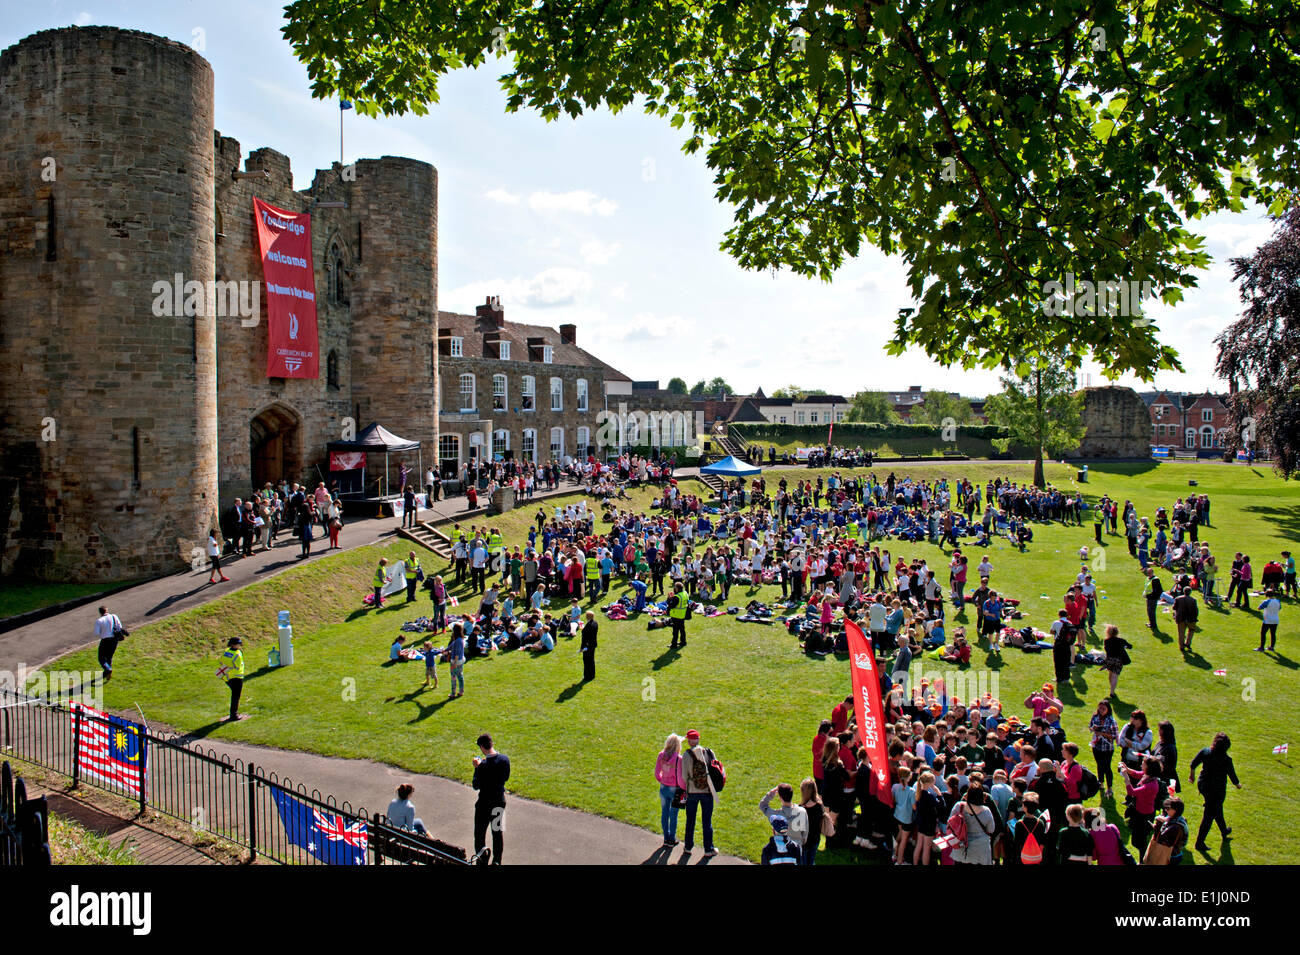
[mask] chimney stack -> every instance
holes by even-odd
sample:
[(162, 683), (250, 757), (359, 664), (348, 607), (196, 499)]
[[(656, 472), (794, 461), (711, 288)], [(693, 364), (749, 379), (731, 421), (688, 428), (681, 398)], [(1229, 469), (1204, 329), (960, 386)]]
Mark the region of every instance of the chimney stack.
[(499, 296), (487, 296), (484, 304), (476, 307), (476, 316), (490, 326), (500, 329), (505, 325), (504, 313)]
[(559, 327), (560, 336), (562, 344), (576, 345), (576, 325), (572, 324), (561, 324)]

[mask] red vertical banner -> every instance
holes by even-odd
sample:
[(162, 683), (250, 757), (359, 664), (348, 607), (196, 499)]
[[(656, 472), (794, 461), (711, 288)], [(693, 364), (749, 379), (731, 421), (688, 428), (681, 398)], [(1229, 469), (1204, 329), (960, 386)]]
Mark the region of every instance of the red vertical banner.
[(291, 213), (254, 198), (255, 219), (266, 292), (266, 313), (268, 321), (267, 377), (316, 379), (319, 371), (318, 336), (310, 216), (305, 213)]
[(875, 794), (886, 805), (893, 806), (880, 684), (871, 641), (856, 623), (846, 619), (845, 626), (851, 664), (851, 673), (854, 698), (858, 704), (856, 708), (858, 734), (861, 742), (868, 754), (875, 784)]

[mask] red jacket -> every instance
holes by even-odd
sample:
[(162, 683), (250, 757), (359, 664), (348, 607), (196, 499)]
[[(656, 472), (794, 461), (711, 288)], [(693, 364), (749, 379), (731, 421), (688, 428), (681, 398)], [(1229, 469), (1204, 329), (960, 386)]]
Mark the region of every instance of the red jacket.
[(1067, 616), (1073, 626), (1079, 626), (1085, 618), (1087, 613), (1087, 598), (1080, 592), (1075, 600), (1066, 599), (1064, 605), (1067, 612)]

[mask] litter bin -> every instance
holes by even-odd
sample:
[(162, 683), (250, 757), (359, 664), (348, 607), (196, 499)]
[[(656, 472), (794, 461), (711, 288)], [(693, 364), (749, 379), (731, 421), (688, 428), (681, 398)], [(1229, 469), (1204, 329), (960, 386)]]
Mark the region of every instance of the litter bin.
[(290, 615), (288, 611), (278, 612), (279, 666), (287, 666), (293, 664), (292, 628), (290, 624)]
[(1079, 483), (1087, 483), (1088, 479), (1088, 468), (1085, 464), (1078, 472), (1077, 479)]

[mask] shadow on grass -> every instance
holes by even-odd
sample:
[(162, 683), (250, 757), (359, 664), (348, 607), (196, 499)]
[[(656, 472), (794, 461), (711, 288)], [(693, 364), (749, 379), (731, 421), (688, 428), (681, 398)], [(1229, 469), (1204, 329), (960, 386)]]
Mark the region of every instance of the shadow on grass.
[(572, 699), (587, 685), (587, 681), (579, 680), (562, 691), (556, 698), (556, 703), (561, 704), (565, 703)]
[(1199, 653), (1194, 650), (1190, 649), (1183, 652), (1183, 658), (1185, 663), (1195, 668), (1205, 670), (1211, 669), (1212, 664)]
[(1057, 688), (1061, 701), (1069, 705), (1081, 705), (1087, 702), (1088, 683), (1083, 673), (1072, 672), (1068, 682), (1063, 682)]
[(1294, 538), (1300, 537), (1300, 511), (1295, 507), (1282, 507), (1263, 505), (1245, 505), (1241, 509), (1249, 514), (1256, 515), (1275, 525), (1283, 536)]
[(652, 661), (652, 670), (658, 671), (664, 668), (679, 658), (681, 654), (681, 649), (668, 649), (658, 657)]
[(1275, 659), (1278, 663), (1286, 668), (1294, 670), (1300, 669), (1300, 662), (1292, 659), (1276, 651), (1267, 651), (1273, 654)]
[[(279, 560), (264, 566), (255, 571), (255, 575), (262, 576), (266, 575), (290, 566), (301, 564), (304, 558), (300, 556), (296, 556), (293, 560)], [(307, 555), (309, 557), (316, 555)]]
[(422, 686), (399, 697), (394, 698), (394, 702), (401, 703), (409, 702), (417, 704), (418, 713), (408, 721), (408, 725), (413, 725), (434, 715), (452, 700), (452, 696), (442, 696), (437, 702), (426, 704), (419, 701), (418, 697), (427, 691), (440, 692), (431, 687)]
[(224, 718), (204, 725), (193, 730), (181, 736), (177, 740), (178, 743), (185, 744), (191, 741), (204, 739), (217, 729), (229, 723), (228, 719)]

